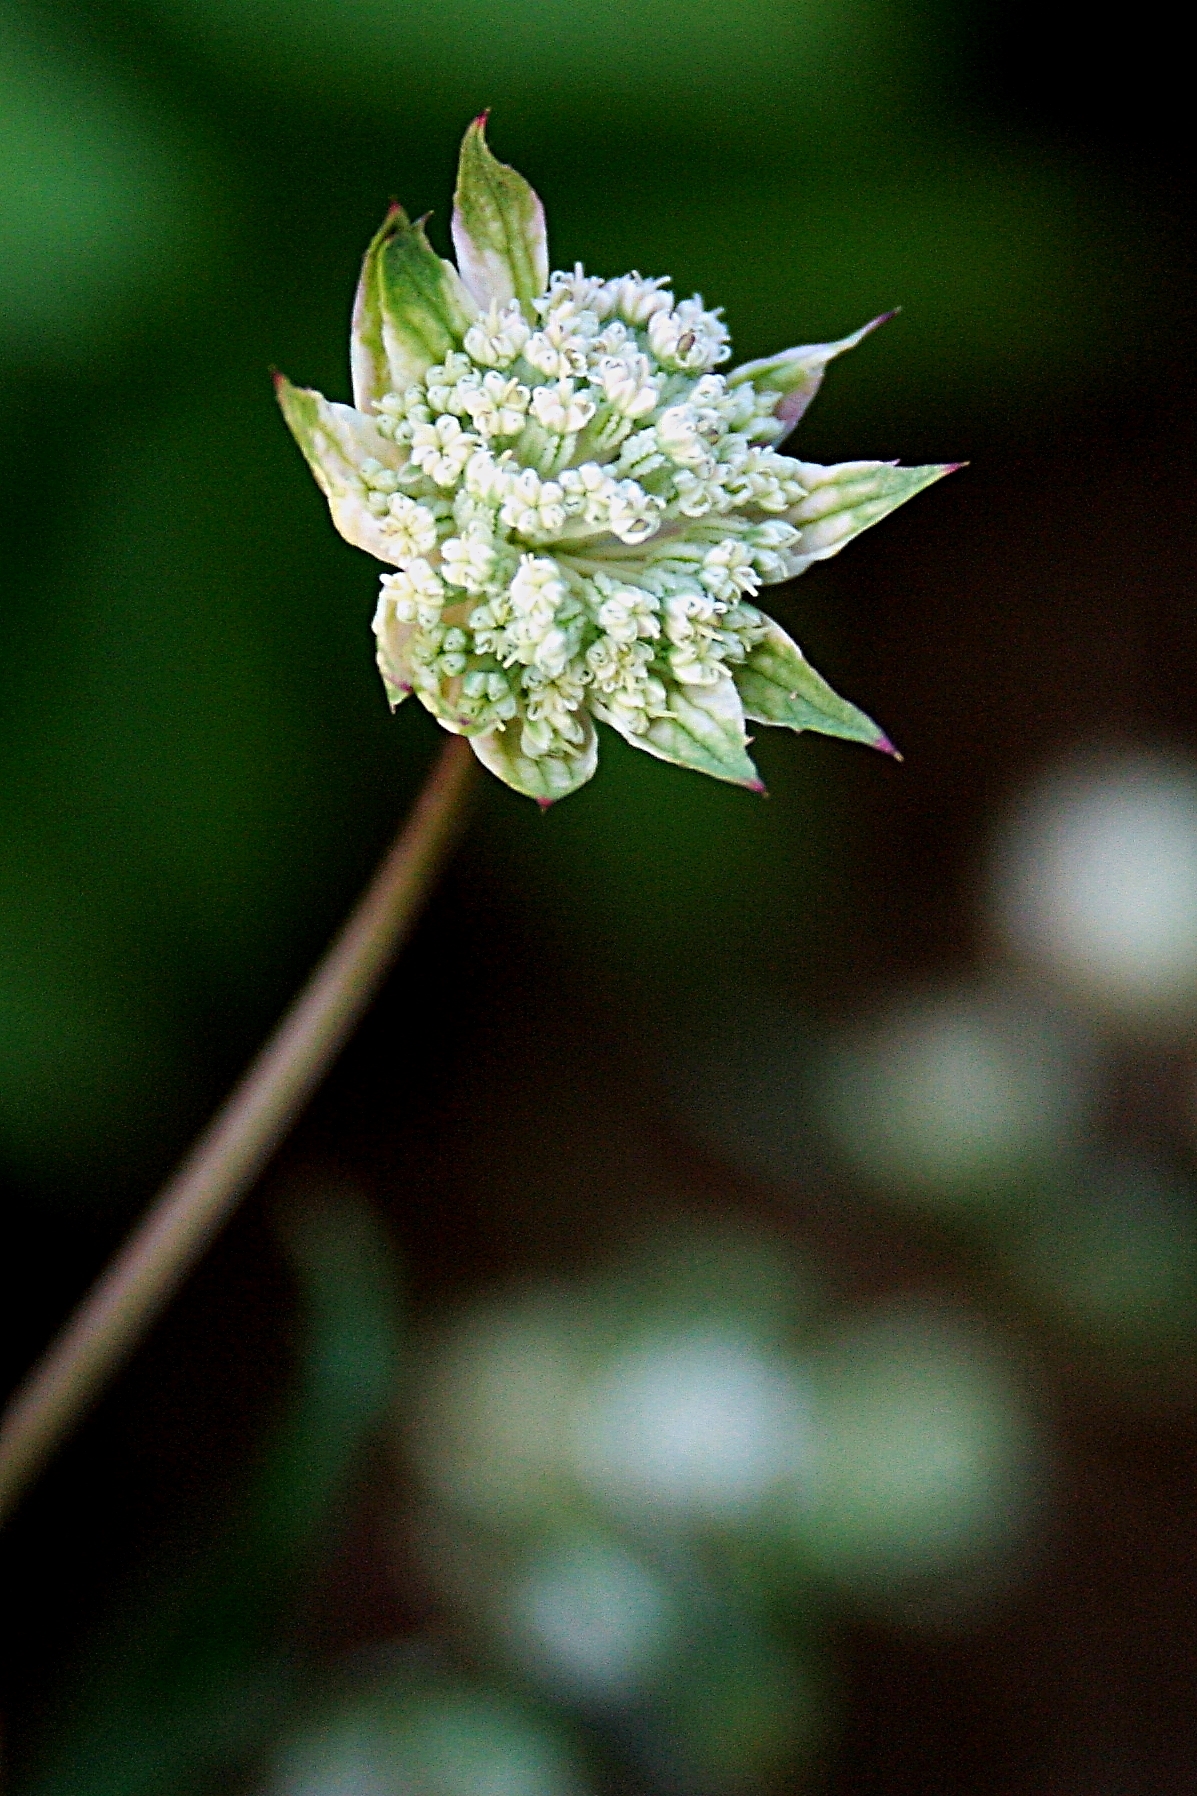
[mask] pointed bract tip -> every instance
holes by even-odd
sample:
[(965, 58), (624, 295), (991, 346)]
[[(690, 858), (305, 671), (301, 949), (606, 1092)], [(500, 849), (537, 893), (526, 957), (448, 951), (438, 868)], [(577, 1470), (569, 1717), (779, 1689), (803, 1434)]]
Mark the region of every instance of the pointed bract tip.
[(270, 377), (276, 393), (280, 391), (282, 387), (288, 384), (286, 376), (279, 370), (275, 368), (271, 368), (270, 373)]
[(551, 799), (542, 797), (538, 797), (534, 800), (542, 813), (547, 812), (553, 805), (555, 801)]
[(873, 745), (877, 749), (900, 763), (905, 759), (889, 738), (882, 733)]
[(758, 778), (745, 783), (746, 789), (757, 795), (764, 796), (768, 796), (767, 788), (765, 782)]
[(487, 107), (480, 114), (476, 115), (472, 122), (472, 128), (476, 129), (479, 133), (484, 135), (488, 124), (491, 108)]
[(943, 465), (942, 471), (945, 476), (953, 473), (970, 465), (967, 460), (962, 460), (955, 463)]
[(901, 310), (901, 307), (895, 306), (872, 319), (864, 328), (866, 332), (872, 332), (897, 316)]

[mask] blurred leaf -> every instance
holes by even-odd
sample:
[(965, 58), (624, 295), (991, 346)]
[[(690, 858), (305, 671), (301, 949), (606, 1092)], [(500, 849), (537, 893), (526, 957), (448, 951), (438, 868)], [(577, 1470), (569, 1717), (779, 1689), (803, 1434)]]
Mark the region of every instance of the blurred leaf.
[(1056, 1190), (1045, 1192), (1035, 1210), (996, 1235), (1002, 1264), (1047, 1313), (1101, 1359), (1107, 1374), (1138, 1379), (1150, 1389), (1150, 1402), (1191, 1401), (1197, 1352), (1197, 1209), (1193, 1189), (1170, 1168), (1147, 1157), (1123, 1154), (1081, 1167), (1071, 1184), (1061, 1180)]
[(33, 31), (27, 11), (0, 0), (0, 352), (24, 361), (84, 363), (102, 348), (115, 329), (147, 308), (183, 293), (216, 235), (215, 213), (205, 206), (194, 163), (177, 124), (166, 126), (137, 91), (84, 58), (75, 39), (43, 37)]
[(238, 347), (226, 346), (230, 367), (206, 392), (179, 392), (165, 413), (118, 411), (108, 427), (95, 427), (83, 477), (69, 494), (74, 541), (22, 595), (29, 623), (0, 673), (0, 752), (5, 776), (0, 788), (0, 1151), (10, 1146), (25, 1172), (94, 1186), (118, 1141), (135, 1167), (138, 1153), (162, 1151), (187, 1118), (190, 1039), (206, 1034), (207, 1078), (244, 1052), (298, 977), (363, 873), (356, 834), (376, 816), (382, 833), (399, 803), (412, 728), (390, 722), (374, 670), (369, 620), (376, 570), (335, 538), (320, 498), (301, 473), (260, 365), (244, 370)]
[(54, 1738), (24, 1789), (34, 1796), (169, 1796), (172, 1792), (227, 1785), (228, 1776), (274, 1724), (303, 1671), (285, 1637), (286, 1618), (314, 1550), (326, 1532), (364, 1441), (383, 1418), (391, 1402), (399, 1354), (398, 1300), (392, 1255), (377, 1220), (362, 1202), (340, 1193), (291, 1212), (285, 1235), (300, 1290), (304, 1336), (298, 1389), (225, 1538), (183, 1568), (160, 1571), (120, 1607), (90, 1644), (85, 1663), (64, 1697)]
[(845, 102), (863, 65), (886, 70), (912, 58), (879, 0), (756, 0), (748, 7), (731, 0), (173, 0), (156, 6), (222, 67), (312, 96), (460, 117), (460, 125), (487, 106), (559, 117), (581, 107), (594, 115), (596, 127), (644, 127), (643, 108), (716, 140), (742, 137), (749, 107), (753, 134)]
[(52, 1168), (86, 1173), (89, 1190), (103, 1191), (111, 1174), (120, 1175), (129, 1137), (145, 1140), (153, 1129), (164, 1068), (177, 1064), (182, 1054), (178, 1033), (153, 986), (122, 962), (104, 917), (90, 908), (87, 894), (57, 876), (29, 827), (6, 830), (0, 874), (0, 1151), (10, 1169), (34, 1180)]
[(823, 1746), (834, 1724), (835, 1692), (820, 1654), (809, 1645), (800, 1656), (785, 1639), (760, 1630), (735, 1613), (703, 1616), (706, 1628), (690, 1640), (688, 1651), (680, 1654), (654, 1717), (660, 1732), (649, 1736), (648, 1758), (662, 1760), (679, 1787), (706, 1792), (749, 1792), (800, 1777)]

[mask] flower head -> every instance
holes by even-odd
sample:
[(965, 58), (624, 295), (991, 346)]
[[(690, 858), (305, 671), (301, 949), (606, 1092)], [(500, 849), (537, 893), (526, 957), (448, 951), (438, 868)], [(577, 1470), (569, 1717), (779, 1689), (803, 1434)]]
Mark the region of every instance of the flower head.
[(366, 253), (352, 324), (353, 407), (277, 380), (283, 411), (346, 539), (387, 564), (374, 622), (379, 666), (392, 707), (413, 692), (447, 730), (467, 735), (480, 761), (512, 787), (547, 804), (590, 779), (597, 761), (596, 718), (654, 756), (758, 790), (761, 783), (747, 751), (746, 719), (809, 729), (889, 748), (878, 726), (828, 688), (786, 633), (754, 604), (759, 591), (823, 559), (950, 469), (865, 461), (822, 467), (779, 452), (834, 359), (875, 326), (834, 343), (797, 348), (725, 372), (731, 351), (720, 313), (635, 272), (613, 279), (549, 269), (543, 210), (529, 184), (490, 154), (479, 119), (464, 138), (452, 226), (457, 267), (435, 255), (422, 228), (394, 206)]

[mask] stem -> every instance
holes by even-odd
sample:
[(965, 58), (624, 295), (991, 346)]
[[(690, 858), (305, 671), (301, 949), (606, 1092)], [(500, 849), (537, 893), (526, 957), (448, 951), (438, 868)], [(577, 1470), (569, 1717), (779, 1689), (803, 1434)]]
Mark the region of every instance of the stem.
[(345, 925), (268, 1041), (143, 1218), (14, 1395), (0, 1423), (0, 1522), (10, 1512), (58, 1446), (136, 1347), (289, 1131), (377, 991), (460, 833), (475, 760), (465, 738), (449, 737), (410, 816)]

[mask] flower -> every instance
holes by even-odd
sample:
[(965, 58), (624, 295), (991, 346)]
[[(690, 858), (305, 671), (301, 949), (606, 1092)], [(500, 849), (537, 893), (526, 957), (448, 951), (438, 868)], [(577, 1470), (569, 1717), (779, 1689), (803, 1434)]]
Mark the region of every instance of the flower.
[(879, 727), (822, 681), (787, 634), (754, 603), (761, 587), (797, 576), (951, 469), (862, 460), (824, 467), (779, 452), (834, 358), (860, 341), (881, 319), (836, 342), (797, 348), (728, 370), (729, 336), (719, 313), (635, 272), (615, 279), (549, 269), (543, 209), (528, 183), (492, 156), (479, 118), (464, 138), (452, 226), (458, 266), (436, 256), (422, 228), (394, 206), (367, 251), (352, 320), (353, 408), (276, 377), (280, 405), (344, 537), (395, 570), (384, 574), (374, 623), (378, 662), (392, 708), (413, 692), (447, 730), (466, 735), (481, 762), (514, 789), (547, 804), (584, 784), (597, 766), (596, 719), (656, 757), (761, 791), (748, 750), (747, 720), (819, 731), (891, 750)]

